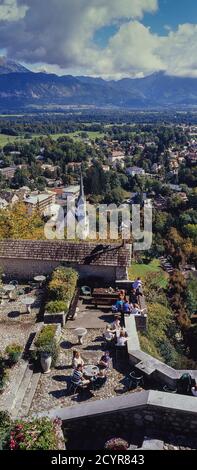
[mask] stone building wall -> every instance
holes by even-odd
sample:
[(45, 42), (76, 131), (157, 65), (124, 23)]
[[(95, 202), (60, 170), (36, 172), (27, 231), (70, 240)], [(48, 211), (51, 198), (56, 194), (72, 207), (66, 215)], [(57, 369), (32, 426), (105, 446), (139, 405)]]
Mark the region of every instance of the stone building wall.
[[(61, 262), (59, 261), (44, 260), (16, 259), (0, 258), (0, 265), (5, 275), (12, 279), (16, 278), (20, 280), (31, 280), (35, 276), (41, 274), (48, 275), (57, 267), (61, 264)], [(69, 263), (69, 267), (73, 267), (75, 269), (79, 272), (81, 278), (86, 278), (95, 276), (107, 281), (111, 281), (114, 282), (116, 278), (116, 267), (109, 266), (105, 266), (75, 265), (70, 265)], [(65, 267), (67, 263), (62, 263)]]

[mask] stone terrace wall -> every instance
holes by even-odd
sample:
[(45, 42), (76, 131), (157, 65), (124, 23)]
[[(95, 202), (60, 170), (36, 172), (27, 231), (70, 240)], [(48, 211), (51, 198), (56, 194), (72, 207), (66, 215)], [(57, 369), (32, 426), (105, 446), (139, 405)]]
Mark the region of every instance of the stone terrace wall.
[(116, 267), (110, 266), (98, 266), (80, 265), (61, 263), (61, 261), (43, 260), (20, 259), (0, 258), (0, 265), (4, 273), (8, 277), (11, 279), (30, 280), (35, 276), (41, 274), (48, 275), (52, 273), (55, 268), (62, 264), (65, 266), (72, 267), (77, 270), (82, 278), (86, 278), (95, 276), (105, 280), (114, 282), (116, 278)]
[[(138, 392), (121, 396), (121, 397), (86, 403), (72, 407), (50, 410), (47, 415), (51, 418), (60, 417), (65, 428), (70, 424), (77, 423), (80, 427), (82, 434), (93, 429), (100, 433), (107, 427), (113, 435), (118, 433), (119, 430), (125, 429), (131, 430), (134, 425), (143, 429), (144, 433), (149, 433), (156, 430), (167, 432), (171, 432), (197, 437), (197, 400), (193, 397), (188, 397), (180, 395), (174, 395), (163, 392), (153, 391), (149, 392)], [(46, 416), (45, 412), (38, 416)]]
[(150, 377), (157, 382), (164, 386), (166, 385), (175, 389), (177, 384), (177, 379), (179, 379), (184, 372), (188, 372), (197, 380), (197, 371), (194, 370), (190, 371), (181, 370), (177, 370), (165, 364), (141, 350), (139, 342), (135, 319), (134, 316), (125, 316), (125, 326), (127, 330), (129, 336), (128, 345), (128, 351), (130, 364), (134, 366), (139, 372), (144, 374), (145, 376)]

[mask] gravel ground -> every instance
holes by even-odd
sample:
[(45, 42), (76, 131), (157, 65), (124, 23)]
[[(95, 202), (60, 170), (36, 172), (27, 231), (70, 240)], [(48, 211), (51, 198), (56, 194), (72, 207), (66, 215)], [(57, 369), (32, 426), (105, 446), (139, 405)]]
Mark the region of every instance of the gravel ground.
[[(27, 294), (17, 294), (16, 300), (3, 299), (3, 303), (0, 306), (0, 324), (5, 321), (11, 324), (16, 322), (25, 323), (30, 323), (35, 322), (40, 309), (43, 295), (43, 291), (40, 289), (33, 289)], [(32, 307), (31, 314), (26, 313), (26, 309), (25, 305), (23, 305), (22, 301), (23, 297), (35, 297), (35, 302)], [(27, 289), (30, 287), (26, 285), (20, 285), (18, 288), (19, 293), (21, 289)]]
[(25, 323), (22, 324), (18, 322), (10, 323), (12, 322), (0, 322), (0, 339), (1, 337), (0, 346), (0, 352), (4, 352), (6, 347), (12, 343), (16, 343), (21, 345), (21, 346), (25, 347), (26, 343), (31, 332), (34, 327), (34, 323), (29, 323), (25, 324)]
[(76, 337), (73, 332), (73, 330), (66, 330), (65, 328), (61, 342), (61, 350), (58, 363), (55, 369), (52, 369), (50, 374), (46, 375), (42, 374), (38, 387), (31, 406), (30, 413), (40, 412), (54, 407), (71, 406), (84, 401), (100, 400), (113, 397), (122, 393), (124, 387), (122, 381), (130, 370), (129, 364), (126, 364), (118, 370), (111, 365), (108, 375), (106, 384), (99, 390), (91, 391), (91, 393), (85, 392), (82, 397), (78, 393), (74, 395), (67, 390), (67, 384), (69, 384), (72, 368), (71, 364), (72, 360), (72, 351), (76, 348), (81, 351), (82, 356), (87, 364), (96, 364), (103, 352), (103, 345), (102, 336), (103, 330), (89, 330), (82, 346), (76, 345)]

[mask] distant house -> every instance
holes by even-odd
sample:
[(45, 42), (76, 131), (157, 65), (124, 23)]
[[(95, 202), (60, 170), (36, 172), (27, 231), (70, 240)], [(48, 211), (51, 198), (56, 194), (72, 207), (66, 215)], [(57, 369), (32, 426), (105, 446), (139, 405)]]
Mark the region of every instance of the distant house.
[(65, 187), (63, 190), (62, 194), (62, 198), (65, 199), (68, 197), (72, 198), (73, 200), (79, 197), (80, 193), (80, 185), (70, 185), (72, 186)]
[(25, 197), (24, 199), (24, 203), (25, 203), (30, 213), (33, 213), (37, 209), (40, 213), (44, 215), (51, 207), (56, 201), (56, 195), (53, 193), (42, 193), (40, 194), (30, 195)]
[(122, 151), (117, 150), (113, 150), (111, 154), (108, 158), (108, 159), (111, 164), (115, 163), (120, 162), (125, 159), (125, 153)]
[(126, 170), (126, 174), (133, 177), (137, 175), (140, 176), (146, 175), (145, 174), (145, 170), (141, 168), (137, 167), (134, 166), (134, 167), (127, 168)]
[(18, 168), (15, 166), (11, 166), (13, 167), (7, 167), (0, 169), (0, 173), (7, 179), (8, 179), (8, 180), (13, 178), (16, 170)]

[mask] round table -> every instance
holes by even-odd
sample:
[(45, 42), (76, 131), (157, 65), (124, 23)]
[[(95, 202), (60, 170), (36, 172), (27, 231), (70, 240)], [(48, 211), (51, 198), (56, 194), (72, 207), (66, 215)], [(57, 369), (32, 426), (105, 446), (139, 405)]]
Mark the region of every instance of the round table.
[(35, 276), (34, 279), (35, 282), (39, 283), (39, 287), (41, 287), (44, 282), (46, 281), (46, 276), (42, 275), (38, 275), (40, 276)]
[(31, 313), (31, 307), (34, 303), (36, 299), (32, 297), (26, 297), (21, 300), (21, 301), (27, 308), (27, 313)]
[(3, 286), (3, 290), (7, 293), (9, 298), (11, 299), (11, 293), (15, 290), (16, 286), (11, 284), (7, 284), (9, 285), (5, 285)]
[(83, 328), (78, 328), (74, 330), (75, 335), (78, 337), (78, 344), (83, 344), (83, 339), (87, 334), (87, 329)]
[(86, 365), (88, 366), (84, 366), (83, 371), (85, 376), (89, 378), (91, 378), (97, 376), (99, 372), (99, 368), (97, 366), (93, 365)]

